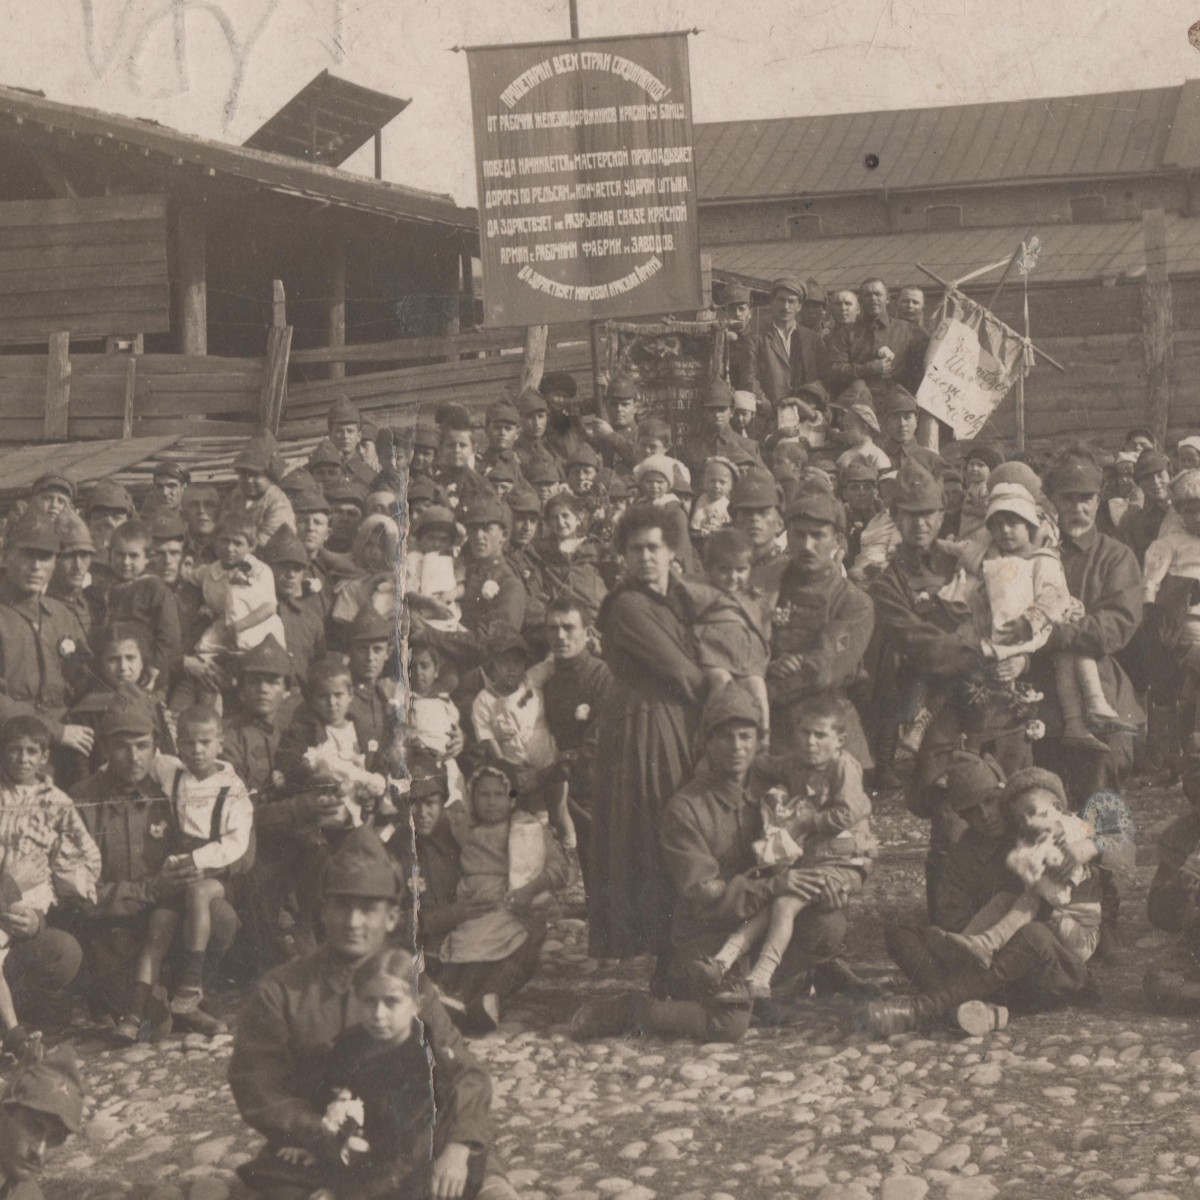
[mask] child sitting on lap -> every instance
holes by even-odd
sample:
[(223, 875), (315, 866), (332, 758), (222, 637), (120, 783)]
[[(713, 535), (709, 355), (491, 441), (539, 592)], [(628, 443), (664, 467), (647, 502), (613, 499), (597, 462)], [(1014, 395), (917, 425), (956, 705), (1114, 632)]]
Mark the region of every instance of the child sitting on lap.
[(1016, 773), (1008, 783), (1003, 797), (1010, 820), (1018, 829), (1018, 841), (1007, 857), (1007, 866), (1025, 885), (1019, 896), (1001, 892), (980, 911), (961, 934), (930, 927), (929, 936), (956, 955), (990, 968), (994, 953), (1006, 945), (1019, 930), (1037, 918), (1039, 912), (1048, 907), (1047, 922), (1065, 945), (1086, 962), (1096, 952), (1100, 934), (1100, 884), (1093, 865), (1100, 855), (1092, 825), (1066, 811), (1065, 793), (1058, 777), (1035, 767)]
[[(861, 764), (845, 750), (845, 702), (832, 695), (818, 695), (799, 702), (787, 716), (792, 753), (760, 760), (755, 769), (758, 786), (765, 788), (761, 802), (764, 836), (753, 844), (762, 870), (773, 875), (799, 867), (804, 873), (804, 888), (780, 895), (732, 934), (705, 968), (710, 983), (724, 977), (762, 939), (757, 957), (746, 981), (752, 998), (769, 997), (772, 979), (792, 938), (796, 917), (809, 905), (826, 912), (845, 903), (830, 901), (831, 890), (847, 898), (860, 892), (878, 847), (869, 825), (871, 805), (863, 786)], [(711, 882), (712, 899), (717, 899), (725, 884), (718, 880)]]

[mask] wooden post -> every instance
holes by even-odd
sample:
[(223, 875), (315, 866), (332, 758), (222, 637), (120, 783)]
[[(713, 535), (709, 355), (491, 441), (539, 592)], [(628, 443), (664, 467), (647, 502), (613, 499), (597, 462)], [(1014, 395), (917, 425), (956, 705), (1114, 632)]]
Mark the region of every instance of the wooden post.
[(286, 325), (286, 298), (284, 286), (282, 280), (274, 280), (272, 287), (272, 323), (274, 327), (280, 328)]
[[(328, 242), (328, 287), (329, 291), (327, 333), (327, 344), (331, 347), (344, 347), (346, 339), (345, 324), (346, 289), (346, 249), (343, 231), (339, 225), (330, 227)], [(327, 367), (328, 379), (341, 380), (345, 375), (345, 362), (331, 362)]]
[(712, 255), (703, 252), (700, 256), (702, 284), (702, 310), (711, 309), (713, 304), (712, 287), (713, 280), (712, 273)]
[(46, 441), (64, 441), (68, 435), (69, 402), (71, 369), (69, 354), (69, 332), (58, 332), (50, 335), (48, 351), (43, 436)]
[(277, 436), (286, 396), (287, 372), (293, 331), (292, 326), (271, 326), (268, 332), (267, 345), (260, 388), (259, 421), (261, 428)]
[(207, 355), (206, 248), (206, 213), (202, 202), (181, 203), (178, 214), (176, 249), (180, 311), (179, 348), (181, 353), (191, 355)]
[(526, 326), (524, 352), (519, 384), (521, 390), (531, 387), (536, 389), (540, 384), (545, 368), (545, 361), (548, 342), (548, 326), (544, 325)]
[(1143, 211), (1143, 232), (1146, 272), (1142, 293), (1142, 343), (1147, 380), (1146, 403), (1148, 422), (1159, 446), (1164, 446), (1169, 424), (1173, 387), (1173, 299), (1168, 273), (1168, 258), (1164, 209), (1158, 208)]
[(126, 382), (124, 398), (122, 426), (122, 439), (127, 440), (133, 437), (137, 380), (138, 355), (132, 354), (128, 356), (126, 368)]
[(603, 403), (609, 381), (602, 365), (604, 361), (604, 345), (606, 334), (605, 323), (594, 321), (590, 325), (590, 342), (593, 384), (593, 410), (596, 415), (607, 418), (607, 411)]

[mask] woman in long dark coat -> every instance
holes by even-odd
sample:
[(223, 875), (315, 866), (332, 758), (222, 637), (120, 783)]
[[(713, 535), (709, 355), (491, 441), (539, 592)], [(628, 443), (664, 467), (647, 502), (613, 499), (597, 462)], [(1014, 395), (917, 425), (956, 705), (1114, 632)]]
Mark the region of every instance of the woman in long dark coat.
[(671, 569), (676, 555), (677, 528), (668, 511), (649, 505), (629, 509), (618, 523), (614, 541), (624, 567), (623, 578), (601, 607), (597, 622), (614, 687), (599, 723), (594, 785), (594, 807), (589, 888), (589, 954), (596, 958), (625, 958), (664, 951), (669, 946), (670, 892), (659, 850), (659, 823), (668, 800), (693, 773), (693, 744), (707, 683), (706, 674), (696, 663), (687, 596)]

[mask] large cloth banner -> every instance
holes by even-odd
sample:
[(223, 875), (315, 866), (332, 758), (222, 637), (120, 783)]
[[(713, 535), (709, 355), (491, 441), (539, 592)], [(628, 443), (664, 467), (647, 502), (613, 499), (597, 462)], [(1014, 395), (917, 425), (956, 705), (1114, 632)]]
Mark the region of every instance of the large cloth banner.
[(975, 437), (1019, 377), (1029, 369), (1029, 355), (1024, 338), (983, 307), (962, 294), (950, 290), (935, 316), (926, 358), (925, 374), (916, 396), (918, 406), (949, 426), (958, 440)]
[(619, 318), (702, 308), (687, 34), (681, 33), (468, 49), (478, 190), (485, 326), (515, 326)]

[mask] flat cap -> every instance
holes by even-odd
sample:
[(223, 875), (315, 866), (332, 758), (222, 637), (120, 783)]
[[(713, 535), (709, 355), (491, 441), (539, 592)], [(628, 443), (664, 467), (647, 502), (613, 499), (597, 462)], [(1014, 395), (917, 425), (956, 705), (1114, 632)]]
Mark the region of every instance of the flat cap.
[(1090, 458), (1071, 456), (1054, 466), (1046, 475), (1046, 490), (1051, 493), (1100, 493), (1103, 485), (1103, 474), (1101, 468)]
[(806, 298), (807, 292), (805, 283), (795, 275), (785, 275), (773, 281), (771, 291), (772, 297), (779, 292), (791, 292), (802, 300)]
[(62, 546), (60, 535), (53, 519), (41, 512), (30, 509), (15, 520), (7, 531), (6, 544), (13, 548), (31, 550), (54, 554), (60, 553)]
[(513, 514), (532, 515), (539, 515), (541, 511), (541, 506), (537, 493), (527, 484), (523, 486), (517, 485), (504, 497), (504, 501)]
[(414, 533), (418, 535), (430, 529), (444, 528), (456, 533), (457, 526), (454, 512), (447, 506), (434, 504), (426, 508), (416, 519), (414, 525)]
[(804, 282), (806, 290), (805, 300), (822, 304), (826, 304), (826, 291), (818, 281), (812, 277), (808, 277)]
[(515, 405), (509, 399), (502, 399), (495, 402), (487, 408), (486, 420), (488, 424), (492, 423), (518, 425), (520, 421), (519, 414)]
[[(410, 478), (407, 490), (407, 499), (410, 507), (415, 502), (427, 500), (432, 501), (438, 498), (438, 490), (436, 484), (428, 475), (415, 475)], [(326, 500), (324, 509), (307, 509), (302, 511), (330, 511)], [(295, 501), (293, 501), (293, 510), (298, 513), (303, 510), (296, 507)]]
[(863, 423), (868, 429), (877, 434), (882, 431), (873, 405), (869, 403), (856, 402), (848, 406), (845, 411), (853, 415)]
[(320, 485), (305, 466), (299, 466), (286, 473), (280, 480), (279, 485), (286, 495), (290, 498), (306, 490), (318, 489)]
[(178, 463), (171, 461), (165, 461), (157, 464), (152, 472), (152, 479), (172, 479), (185, 485), (191, 482), (191, 472)]
[(97, 508), (119, 509), (131, 514), (135, 509), (129, 493), (123, 485), (112, 479), (103, 479), (94, 486), (89, 495), (86, 507), (87, 511)]
[(396, 620), (385, 617), (370, 604), (364, 604), (351, 624), (348, 635), (350, 643), (362, 641), (391, 641), (396, 633)]
[(517, 403), (518, 412), (522, 415), (526, 415), (548, 411), (546, 399), (536, 388), (526, 387), (519, 395)]
[(438, 428), (423, 424), (419, 424), (415, 428), (412, 438), (412, 448), (432, 449), (436, 450), (441, 442)]
[(743, 285), (734, 283), (727, 286), (724, 290), (721, 307), (726, 307), (743, 304), (748, 304), (752, 302), (752, 294), (749, 288)]
[(618, 374), (611, 379), (606, 390), (606, 399), (637, 399), (637, 386), (633, 378), (626, 374)]
[(757, 413), (757, 398), (753, 392), (745, 390), (735, 390), (733, 393), (733, 409), (753, 413)]
[(157, 541), (185, 540), (187, 533), (186, 527), (178, 512), (163, 509), (154, 514), (150, 523), (150, 531), (152, 540)]
[(342, 467), (342, 455), (329, 439), (322, 439), (313, 450), (308, 459), (306, 465), (309, 470), (322, 466), (329, 466)]
[(367, 492), (365, 485), (356, 480), (348, 479), (342, 479), (327, 484), (324, 488), (325, 495), (330, 505), (349, 504), (357, 505), (360, 510), (365, 510)]
[(361, 412), (346, 394), (339, 394), (329, 408), (327, 418), (329, 425), (351, 423), (362, 424)]
[(703, 408), (716, 408), (727, 409), (732, 406), (733, 398), (733, 391), (729, 384), (723, 379), (715, 379), (708, 384), (705, 390)]
[(257, 645), (239, 655), (238, 672), (244, 676), (250, 674), (264, 674), (285, 677), (291, 675), (293, 667), (290, 654), (279, 642), (273, 634), (269, 634)]
[(517, 478), (517, 467), (510, 462), (500, 461), (486, 471), (486, 478), (491, 481), (515, 483)]
[(1163, 471), (1171, 471), (1171, 464), (1169, 458), (1161, 452), (1151, 448), (1142, 451), (1136, 461), (1134, 468), (1134, 477), (1137, 479)]
[(592, 447), (586, 443), (580, 443), (567, 458), (566, 466), (584, 466), (598, 468), (603, 464), (600, 457)]
[(510, 527), (511, 511), (501, 498), (485, 495), (476, 495), (459, 514), (459, 521), (466, 527), (498, 523), (506, 528)]
[(97, 733), (102, 739), (121, 734), (141, 737), (156, 733), (154, 710), (150, 701), (140, 702), (131, 697), (122, 697), (118, 702), (106, 708), (99, 717), (97, 724)]
[(522, 468), (522, 472), (529, 484), (548, 483), (557, 483), (561, 481), (561, 473), (556, 459), (551, 454), (538, 454), (530, 457)]
[(347, 895), (371, 899), (397, 899), (400, 891), (396, 870), (384, 844), (371, 826), (364, 825), (353, 829), (344, 835), (338, 848), (327, 861), (322, 878), (323, 891), (326, 896)]
[(940, 480), (914, 460), (905, 457), (896, 475), (892, 503), (894, 507), (907, 511), (930, 512), (942, 509), (944, 505), (944, 491)]
[(95, 545), (86, 522), (73, 510), (67, 507), (55, 519), (55, 524), (61, 540), (61, 553), (85, 552), (95, 554)]
[(53, 471), (42, 474), (32, 485), (31, 494), (35, 495), (48, 490), (59, 490), (68, 495), (73, 502), (76, 494), (76, 484), (62, 473)]
[(861, 458), (852, 458), (841, 471), (842, 483), (859, 482), (865, 482), (878, 483), (878, 473), (871, 463)]
[(763, 468), (752, 468), (742, 473), (734, 484), (731, 491), (729, 507), (732, 511), (740, 508), (757, 509), (773, 508), (782, 509), (782, 493), (778, 483), (770, 472)]
[(802, 519), (806, 519), (832, 525), (840, 531), (845, 527), (845, 510), (842, 504), (829, 492), (821, 488), (808, 488), (797, 493), (786, 506), (785, 518), (788, 523)]
[(58, 1119), (68, 1133), (78, 1133), (82, 1124), (84, 1108), (84, 1089), (78, 1068), (69, 1051), (59, 1047), (39, 1061), (20, 1067), (11, 1078), (0, 1102), (7, 1106), (19, 1106), (45, 1113)]

